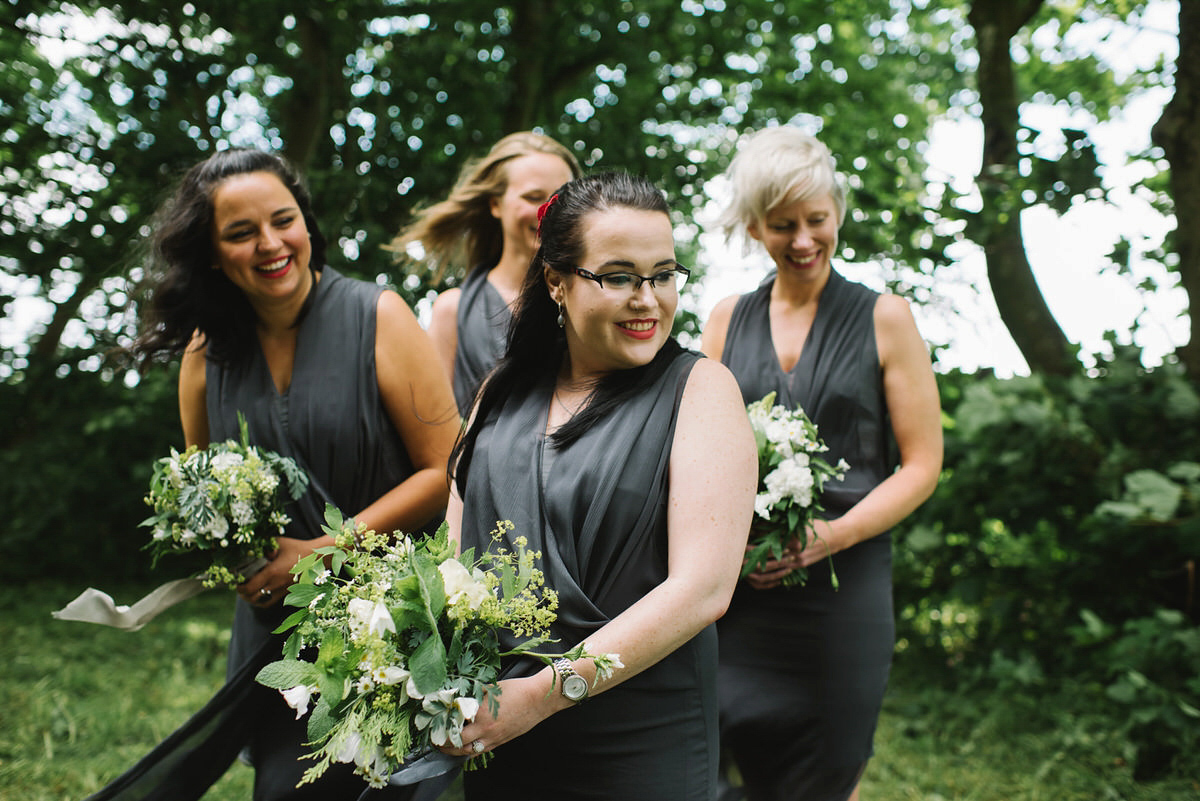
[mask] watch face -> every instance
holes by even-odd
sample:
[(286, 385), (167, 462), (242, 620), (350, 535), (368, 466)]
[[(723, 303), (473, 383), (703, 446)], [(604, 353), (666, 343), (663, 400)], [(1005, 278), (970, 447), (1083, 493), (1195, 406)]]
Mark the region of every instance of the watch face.
[(577, 701), (587, 696), (588, 689), (586, 680), (577, 675), (572, 675), (563, 680), (562, 685), (562, 692), (566, 698), (573, 701)]

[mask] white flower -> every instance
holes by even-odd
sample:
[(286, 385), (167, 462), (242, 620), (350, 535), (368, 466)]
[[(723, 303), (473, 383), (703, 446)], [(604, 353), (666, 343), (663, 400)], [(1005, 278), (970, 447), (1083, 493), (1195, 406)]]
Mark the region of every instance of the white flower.
[(408, 697), (415, 700), (419, 700), (423, 698), (423, 696), (419, 691), (416, 686), (414, 679), (410, 676), (406, 681), (405, 686), (405, 691)]
[(288, 705), (296, 710), (296, 719), (298, 719), (307, 713), (312, 694), (316, 691), (316, 688), (305, 685), (298, 685), (287, 690), (282, 690), (281, 693)]
[(212, 468), (214, 472), (222, 472), (229, 471), (241, 465), (244, 460), (241, 454), (227, 451), (216, 454), (212, 459)]
[(333, 573), (328, 569), (323, 569), (313, 578), (313, 583), (316, 585), (321, 585), (327, 582)]
[(368, 635), (383, 636), (388, 632), (395, 633), (396, 627), (387, 607), (381, 602), (373, 602), (360, 598), (352, 598), (348, 604), (347, 609), (349, 620), (349, 628), (352, 639), (359, 640)]
[(479, 709), (480, 705), (478, 701), (472, 697), (459, 697), (454, 700), (454, 705), (461, 714), (464, 720), (468, 722), (473, 720)]
[(768, 493), (759, 493), (755, 498), (755, 513), (760, 517), (769, 521), (772, 507), (777, 500)]
[(464, 565), (456, 559), (451, 558), (446, 560), (439, 565), (439, 572), (441, 573), (448, 602), (452, 605), (465, 598), (469, 607), (473, 610), (478, 609), (481, 603), (490, 596), (485, 585), (473, 578)]
[(248, 501), (240, 499), (235, 499), (230, 506), (230, 512), (236, 524), (240, 526), (246, 526), (253, 523), (256, 517), (254, 508)]
[(223, 515), (217, 514), (208, 525), (207, 532), (211, 539), (216, 540), (224, 539), (229, 530), (229, 522)]
[(182, 544), (189, 545), (195, 542), (198, 538), (196, 533), (189, 529), (185, 529), (179, 538)]
[(770, 473), (764, 479), (766, 493), (777, 498), (789, 497), (802, 507), (811, 506), (814, 481), (808, 455), (801, 452), (782, 462)]
[(390, 665), (380, 668), (375, 668), (372, 672), (372, 678), (379, 684), (387, 686), (393, 686), (403, 683), (407, 683), (411, 675), (408, 670), (395, 666)]

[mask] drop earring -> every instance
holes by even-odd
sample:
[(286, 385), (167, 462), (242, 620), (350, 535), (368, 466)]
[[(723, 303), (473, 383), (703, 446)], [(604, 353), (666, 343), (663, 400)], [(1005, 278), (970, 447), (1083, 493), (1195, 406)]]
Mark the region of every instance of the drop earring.
[(558, 327), (563, 328), (565, 323), (564, 316), (564, 309), (563, 305), (560, 300), (557, 305), (558, 305), (558, 314), (556, 320)]

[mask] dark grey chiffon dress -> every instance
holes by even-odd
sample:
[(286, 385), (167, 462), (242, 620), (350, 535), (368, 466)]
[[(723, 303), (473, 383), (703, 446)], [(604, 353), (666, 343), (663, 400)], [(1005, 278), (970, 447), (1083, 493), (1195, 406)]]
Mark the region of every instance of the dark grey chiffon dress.
[[(326, 266), (314, 290), (311, 305), (300, 326), (291, 386), (285, 394), (277, 392), (262, 352), (256, 347), (252, 358), (238, 366), (207, 365), (207, 409), (211, 442), (239, 438), (238, 411), (246, 417), (251, 444), (292, 457), (310, 476), (309, 491), (286, 509), (292, 521), (285, 535), (306, 540), (320, 536), (326, 502), (353, 515), (411, 475), (414, 467), (383, 406), (375, 371), (376, 306), (381, 287), (348, 278)], [(184, 801), (201, 797), (245, 747), (255, 765), (255, 801), (282, 799), (356, 799), (367, 786), (347, 765), (336, 765), (316, 783), (295, 788), (305, 768), (314, 763), (304, 759), (307, 720), (297, 720), (278, 692), (255, 684), (254, 678), (261, 666), (279, 657), (283, 637), (271, 633), (293, 609), (281, 605), (261, 610), (237, 599), (225, 686), (197, 713), (150, 754), (93, 798), (99, 799)]]
[(487, 279), (490, 267), (480, 266), (468, 273), (461, 288), (457, 314), (457, 341), (453, 374), (453, 387), (460, 414), (465, 418), (469, 414), (478, 387), (504, 353), (508, 326), (511, 319), (511, 312), (503, 298)]
[[(666, 579), (668, 466), (680, 397), (698, 354), (681, 350), (658, 380), (561, 451), (547, 444), (544, 433), (553, 391), (549, 382), (524, 398), (512, 398), (488, 418), (476, 444), (464, 496), (463, 547), (490, 548), (489, 534), (499, 519), (514, 523), (502, 546), (512, 550), (514, 537), (527, 537), (531, 548), (542, 551), (546, 584), (558, 592), (559, 604), (554, 651), (570, 649)], [(718, 761), (715, 632), (712, 625), (663, 660), (621, 684), (541, 722), (529, 732), (497, 748), (488, 768), (463, 773), (467, 798), (495, 800), (540, 798), (667, 801), (713, 799)], [(543, 665), (527, 659), (506, 665), (506, 675), (530, 675)]]
[[(832, 556), (841, 589), (833, 591), (828, 560), (815, 564), (804, 587), (756, 590), (741, 581), (726, 615), (719, 621), (721, 729), (723, 748), (735, 758), (751, 799), (802, 799), (806, 801), (841, 801), (848, 797), (872, 752), (872, 741), (889, 673), (895, 637), (891, 586), (891, 535), (886, 532)], [(776, 403), (802, 408), (817, 425), (832, 463), (844, 457), (851, 467), (844, 481), (828, 483), (821, 499), (827, 518), (839, 517), (892, 472), (895, 462), (875, 337), (873, 312), (878, 294), (833, 272), (821, 295), (818, 310), (798, 363), (786, 374), (779, 365), (768, 319), (773, 276), (737, 302), (730, 322), (722, 360), (736, 376), (747, 404), (776, 391)]]

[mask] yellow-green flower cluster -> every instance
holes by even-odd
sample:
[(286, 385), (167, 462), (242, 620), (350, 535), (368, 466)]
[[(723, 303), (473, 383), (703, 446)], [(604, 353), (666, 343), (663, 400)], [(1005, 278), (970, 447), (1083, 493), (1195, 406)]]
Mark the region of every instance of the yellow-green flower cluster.
[[(326, 510), (326, 529), (338, 545), (319, 549), (296, 565), (296, 579), (284, 603), (298, 609), (281, 628), (292, 628), (282, 659), (264, 668), (257, 680), (280, 691), (300, 716), (317, 704), (309, 722), (309, 741), (315, 744), (317, 763), (305, 776), (314, 778), (335, 762), (348, 763), (373, 786), (383, 786), (391, 769), (417, 753), (448, 743), (461, 745), (461, 731), (484, 703), (493, 702), (502, 657), (523, 652), (547, 662), (563, 654), (537, 654), (531, 649), (544, 642), (556, 617), (557, 595), (546, 587), (538, 552), (528, 550), (525, 538), (514, 539), (515, 552), (496, 547), (478, 556), (459, 555), (444, 526), (437, 534), (417, 540), (398, 531), (386, 536), (366, 529), (331, 507)], [(511, 630), (523, 643), (514, 651), (502, 651), (497, 629)], [(598, 670), (610, 671), (621, 665), (616, 654), (596, 656)], [(302, 648), (317, 647), (315, 663), (298, 659)], [(505, 520), (491, 533), (497, 541), (513, 529)], [(573, 659), (591, 655), (581, 643), (569, 652)]]

